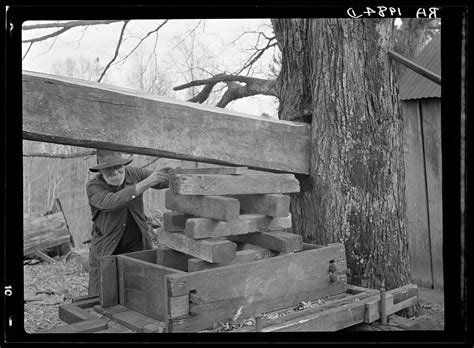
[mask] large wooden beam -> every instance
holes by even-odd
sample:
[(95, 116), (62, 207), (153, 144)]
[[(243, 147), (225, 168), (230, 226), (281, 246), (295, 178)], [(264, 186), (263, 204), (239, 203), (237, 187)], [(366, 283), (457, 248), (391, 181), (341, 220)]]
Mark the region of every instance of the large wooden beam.
[(234, 166), (238, 166), (275, 171), (308, 174), (310, 165), (310, 125), (306, 124), (244, 114), (225, 109), (207, 106), (144, 93), (103, 84), (39, 73), (23, 71), (23, 139), (94, 148), (104, 148), (131, 153)]

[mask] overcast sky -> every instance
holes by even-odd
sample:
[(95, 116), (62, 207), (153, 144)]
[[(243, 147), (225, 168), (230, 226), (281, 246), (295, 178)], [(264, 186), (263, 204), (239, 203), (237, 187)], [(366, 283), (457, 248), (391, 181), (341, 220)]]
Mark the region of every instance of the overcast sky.
[[(235, 42), (244, 31), (253, 32), (263, 31), (271, 36), (270, 20), (266, 19), (207, 19), (197, 26), (199, 20), (171, 20), (160, 29), (155, 50), (160, 67), (172, 80), (172, 87), (185, 82), (180, 71), (186, 70), (185, 54), (181, 52), (179, 42), (189, 41), (191, 36), (195, 34), (195, 59), (209, 60), (219, 72), (234, 72), (249, 55), (249, 50), (256, 42), (256, 34), (245, 35)], [(86, 29), (82, 28), (72, 29), (56, 38), (34, 44), (23, 61), (23, 69), (46, 73), (54, 73), (53, 65), (67, 58), (84, 58), (95, 61), (98, 57), (102, 65), (107, 64), (113, 56), (122, 26), (121, 22), (107, 25), (91, 26)], [(253, 97), (231, 103), (227, 108), (246, 113), (258, 115), (264, 112), (276, 117), (278, 105), (275, 98), (267, 97)], [(138, 44), (139, 36), (152, 30), (163, 21), (133, 20), (128, 25), (120, 52), (123, 56)], [(126, 62), (115, 65), (108, 73), (105, 82), (128, 88), (133, 88), (127, 79), (135, 59), (129, 58)], [(262, 57), (261, 62), (255, 67), (254, 76), (266, 78), (272, 58), (273, 50)], [(155, 46), (155, 35), (151, 35), (139, 51), (141, 57), (148, 56)], [(54, 30), (24, 30), (22, 39), (27, 39), (33, 36), (43, 35)], [(23, 55), (28, 48), (28, 44), (23, 44)], [(184, 95), (176, 94), (172, 97), (183, 99)], [(37, 23), (25, 21), (25, 25)]]

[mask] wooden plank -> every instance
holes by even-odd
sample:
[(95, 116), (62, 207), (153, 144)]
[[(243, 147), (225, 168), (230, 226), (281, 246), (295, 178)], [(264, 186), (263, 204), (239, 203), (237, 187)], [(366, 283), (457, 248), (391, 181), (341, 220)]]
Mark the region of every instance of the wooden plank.
[(155, 249), (149, 249), (147, 250), (139, 251), (123, 254), (121, 254), (131, 258), (132, 258), (148, 262), (155, 264), (157, 263), (157, 250)]
[(255, 232), (272, 231), (281, 231), (285, 229), (291, 228), (291, 215), (284, 217), (274, 217), (258, 214), (245, 214), (240, 216), (236, 221), (228, 222), (202, 218), (193, 218), (187, 219), (184, 233), (189, 237), (194, 239), (213, 238), (247, 234)]
[(212, 263), (234, 260), (236, 253), (236, 244), (221, 238), (211, 238), (198, 241), (188, 237), (181, 232), (171, 233), (164, 231), (158, 231), (158, 237), (159, 241), (170, 248), (199, 258)]
[(290, 199), (290, 195), (280, 194), (269, 194), (253, 195), (236, 195), (231, 197), (240, 200), (240, 209), (251, 212), (275, 217), (285, 217), (289, 215)]
[(134, 259), (124, 255), (117, 255), (118, 260), (122, 263), (121, 274), (123, 280), (119, 292), (124, 295), (120, 303), (124, 306), (158, 320), (165, 320), (167, 316), (167, 311), (166, 292), (164, 276), (168, 274), (179, 273), (185, 273), (178, 270), (150, 263), (142, 260)]
[(246, 174), (235, 176), (212, 174), (207, 175), (185, 174), (170, 175), (170, 190), (176, 194), (185, 195), (224, 195), (247, 194), (287, 193), (298, 192), (300, 191), (299, 183), (293, 174), (278, 174), (258, 172), (253, 171)]
[(85, 309), (79, 307), (72, 303), (70, 304), (60, 305), (58, 308), (58, 315), (59, 319), (69, 324), (75, 323), (80, 321), (92, 319), (96, 318), (97, 316)]
[(81, 308), (89, 308), (94, 306), (100, 303), (100, 301), (99, 296), (88, 296), (90, 295), (79, 298), (73, 300), (73, 304)]
[[(380, 296), (379, 298), (375, 298), (369, 302), (368, 301), (365, 305), (364, 322), (366, 323), (370, 323), (380, 318), (381, 305), (381, 301)], [(393, 306), (393, 295), (389, 294), (387, 294), (385, 300), (386, 309), (387, 308)]]
[[(227, 221), (233, 221), (239, 219), (240, 209), (240, 204), (239, 200), (232, 198), (220, 196), (198, 196), (188, 195), (186, 196), (174, 194), (171, 190), (166, 190), (165, 195), (165, 207), (168, 209), (205, 218)], [(165, 230), (169, 231), (170, 230), (165, 227)]]
[(299, 235), (293, 233), (277, 231), (272, 232), (259, 232), (243, 235), (231, 236), (227, 238), (230, 240), (236, 242), (240, 242), (253, 244), (264, 248), (286, 253), (299, 251), (303, 249), (302, 237)]
[(411, 263), (411, 280), (421, 286), (432, 287), (431, 264), (428, 222), (428, 210), (426, 196), (425, 174), (423, 166), (423, 148), (421, 130), (421, 125), (418, 100), (410, 100), (401, 103), (404, 121), (405, 151), (405, 172), (406, 190), (405, 190), (407, 205), (406, 213), (407, 215), (407, 224), (408, 244)]
[(134, 333), (134, 332), (127, 328), (123, 326), (119, 325), (115, 325), (113, 326), (106, 328), (108, 329), (98, 331), (94, 333), (103, 333), (107, 334), (122, 333)]
[(23, 71), (23, 138), (28, 140), (57, 143), (92, 148), (102, 148), (144, 155), (172, 158), (230, 166), (242, 166), (287, 172), (308, 174), (310, 165), (310, 142), (311, 126), (305, 123), (286, 121), (240, 113), (226, 109), (178, 100), (93, 82), (33, 72)]
[[(338, 270), (345, 270), (347, 266), (343, 244), (335, 244), (330, 246), (292, 254), (286, 254), (256, 261), (252, 265), (251, 273), (247, 264), (230, 265), (218, 268), (189, 273), (182, 273), (170, 274), (166, 276), (170, 296), (178, 296), (187, 294), (193, 290), (200, 289), (205, 292), (206, 296), (211, 296), (219, 300), (235, 297), (239, 297), (246, 293), (259, 292), (263, 297), (265, 294), (309, 291), (330, 285), (328, 268), (330, 260), (334, 260)], [(299, 281), (290, 282), (289, 279), (298, 279)]]
[(108, 307), (119, 304), (119, 290), (117, 274), (117, 263), (115, 255), (112, 255), (99, 258), (99, 295), (100, 305), (103, 307)]
[[(391, 302), (389, 298), (387, 298), (387, 307), (386, 311), (387, 315), (391, 315), (404, 309), (417, 304), (418, 302), (418, 297), (413, 297), (395, 304), (389, 302)], [(375, 321), (380, 319), (380, 310), (370, 310), (370, 312), (365, 318), (365, 323), (371, 323)], [(380, 301), (378, 301), (376, 309), (379, 309)], [(391, 298), (393, 301), (393, 296)], [(367, 304), (366, 307), (367, 309)]]
[(180, 232), (184, 231), (187, 219), (195, 217), (192, 215), (179, 212), (165, 212), (163, 215), (163, 229), (168, 232)]
[(121, 305), (116, 305), (109, 307), (105, 308), (99, 305), (94, 305), (94, 310), (98, 313), (110, 319), (113, 319), (113, 315), (120, 312), (129, 311), (130, 309)]
[(248, 167), (211, 167), (209, 168), (174, 168), (172, 172), (175, 174), (218, 174), (233, 175), (237, 175), (244, 174), (248, 172)]
[(206, 269), (214, 268), (240, 263), (258, 260), (271, 257), (276, 255), (277, 253), (267, 249), (256, 247), (259, 249), (250, 249), (238, 251), (237, 250), (235, 259), (230, 261), (218, 263), (210, 263), (205, 261), (198, 258), (193, 258), (188, 260), (188, 272), (194, 272)]
[(127, 311), (123, 311), (112, 315), (113, 320), (129, 329), (139, 333), (143, 331), (143, 327), (147, 325), (156, 325), (161, 323), (163, 321), (158, 321), (151, 318), (143, 314), (133, 310), (129, 310)]
[(433, 287), (436, 289), (443, 289), (444, 285), (443, 274), (443, 211), (442, 207), (443, 203), (442, 192), (442, 160), (441, 137), (441, 104), (440, 99), (423, 99), (421, 103), (421, 111), (423, 123), (425, 158), (428, 202), (430, 243), (431, 255), (431, 262), (433, 277)]
[(328, 268), (330, 260), (335, 260), (338, 269), (346, 269), (344, 246), (341, 244), (254, 261), (250, 263), (245, 263), (232, 265), (184, 274), (177, 274), (167, 275), (168, 290), (169, 296), (178, 296), (190, 293), (190, 316), (170, 322), (170, 331), (197, 331), (208, 327), (212, 327), (212, 323), (231, 318), (241, 306), (242, 314), (249, 315), (255, 314), (261, 311), (269, 311), (279, 307), (284, 308), (297, 305), (300, 301), (344, 293), (347, 283), (346, 274), (340, 274), (338, 282), (330, 282)]
[(38, 257), (47, 262), (52, 263), (56, 263), (56, 260), (50, 257), (44, 253), (39, 250), (37, 250), (33, 252), (34, 255)]
[(190, 299), (189, 295), (181, 295), (183, 296), (169, 297), (168, 300), (168, 316), (166, 316), (170, 319), (178, 318), (184, 316), (186, 316), (190, 314)]
[(156, 264), (175, 269), (183, 271), (187, 271), (188, 264), (188, 260), (193, 257), (193, 256), (171, 249), (163, 245), (159, 245), (156, 249), (157, 253), (157, 257)]
[[(267, 320), (263, 323), (263, 327), (269, 327), (282, 324), (296, 318), (302, 318), (306, 316), (311, 315), (342, 306), (348, 304), (363, 300), (369, 298), (373, 298), (374, 295), (373, 292), (360, 292), (356, 294), (352, 295), (348, 295), (349, 291), (344, 294), (340, 294), (336, 295), (341, 297), (322, 304), (315, 304), (308, 308), (295, 312), (291, 312), (286, 314), (282, 316), (279, 316), (274, 319)], [(251, 327), (246, 329), (242, 329), (236, 330), (239, 332), (249, 331), (253, 331)], [(347, 285), (348, 290), (352, 285)], [(271, 313), (276, 313), (279, 311), (268, 312)]]
[(258, 314), (267, 313), (276, 309), (285, 309), (290, 303), (294, 308), (299, 302), (325, 297), (332, 293), (335, 288), (323, 288), (315, 291), (292, 293), (281, 297), (273, 298), (268, 297), (264, 298), (260, 298), (250, 301), (246, 301), (241, 298), (234, 298), (226, 300), (206, 303), (200, 303), (192, 304), (193, 300), (191, 295), (190, 316), (179, 318), (174, 320), (170, 320), (170, 332), (194, 332), (208, 328), (212, 328), (215, 323), (222, 322), (224, 323), (232, 319), (238, 310), (241, 314), (240, 318), (252, 317)]
[(162, 322), (158, 322), (158, 323), (144, 325), (142, 329), (143, 333), (162, 333), (166, 331), (166, 323)]
[(106, 329), (108, 324), (108, 320), (100, 318), (96, 319), (86, 320), (63, 326), (42, 331), (40, 332), (43, 333), (90, 333), (95, 332)]

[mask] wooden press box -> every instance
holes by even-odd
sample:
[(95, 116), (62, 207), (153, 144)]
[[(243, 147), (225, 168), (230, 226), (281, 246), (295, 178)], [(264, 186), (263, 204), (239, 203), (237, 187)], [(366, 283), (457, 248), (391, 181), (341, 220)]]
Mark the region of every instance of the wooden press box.
[[(234, 261), (217, 264), (212, 264), (164, 246), (151, 250), (100, 258), (100, 305), (105, 308), (119, 304), (157, 320), (165, 322), (168, 332), (195, 332), (213, 327), (215, 323), (229, 321), (237, 312), (243, 318), (298, 305), (302, 301), (313, 300), (347, 292), (347, 287), (345, 250), (343, 244), (333, 244), (323, 247), (304, 243), (302, 250), (298, 252), (268, 255), (269, 250), (242, 243), (237, 243), (237, 253)], [(336, 278), (328, 272), (331, 264), (336, 267)]]

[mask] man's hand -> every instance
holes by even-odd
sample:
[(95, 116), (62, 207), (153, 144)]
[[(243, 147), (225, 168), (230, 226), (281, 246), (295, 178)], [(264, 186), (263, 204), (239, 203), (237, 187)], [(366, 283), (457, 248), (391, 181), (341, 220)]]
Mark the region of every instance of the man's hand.
[(145, 180), (148, 187), (149, 188), (154, 186), (160, 183), (164, 184), (168, 184), (169, 180), (169, 178), (168, 174), (164, 172), (160, 169), (155, 169)]
[(158, 169), (155, 169), (148, 177), (140, 182), (136, 185), (136, 195), (140, 195), (145, 191), (150, 188), (160, 183), (165, 185), (169, 185), (169, 178), (168, 174), (167, 174), (162, 171)]

